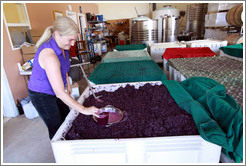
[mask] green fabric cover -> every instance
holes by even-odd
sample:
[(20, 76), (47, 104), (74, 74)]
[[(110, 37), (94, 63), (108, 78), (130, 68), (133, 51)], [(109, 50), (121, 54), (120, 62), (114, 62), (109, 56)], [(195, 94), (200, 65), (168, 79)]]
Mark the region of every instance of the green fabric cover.
[(243, 157), (243, 118), (241, 108), (237, 103), (230, 95), (226, 94), (226, 90), (224, 86), (212, 79), (203, 77), (192, 77), (180, 83), (176, 81), (172, 80), (162, 80), (163, 84), (165, 85), (172, 96), (179, 106), (191, 114), (195, 122), (199, 132), (202, 138), (208, 141), (216, 144), (222, 147), (222, 152), (228, 156), (228, 158), (232, 159), (236, 162), (242, 161)]
[(241, 44), (232, 45), (221, 47), (220, 46), (220, 50), (223, 50), (224, 53), (232, 56), (237, 57), (243, 58), (243, 43), (239, 43)]
[(138, 61), (145, 60), (151, 60), (150, 56), (147, 51), (143, 50), (133, 50), (131, 51), (118, 51), (108, 52), (102, 60), (102, 63), (115, 62), (132, 61), (136, 61), (140, 60)]
[(147, 46), (146, 44), (132, 44), (130, 45), (117, 45), (114, 49), (118, 51), (122, 51), (133, 50), (142, 50), (148, 47)]
[(238, 103), (241, 107), (242, 109), (243, 107), (243, 83), (244, 85), (243, 77), (244, 73), (243, 72), (243, 62), (224, 56), (216, 56), (214, 57), (208, 57), (186, 58), (182, 58), (172, 59), (168, 60), (169, 65), (176, 69), (178, 73), (181, 73), (185, 78), (196, 77), (208, 77), (215, 80), (219, 83), (225, 86), (228, 94), (232, 96)]
[(145, 60), (143, 61), (133, 61), (123, 62), (103, 63), (99, 64), (91, 74), (89, 78), (90, 81), (96, 84), (100, 84), (119, 83), (132, 82), (153, 81), (159, 81), (162, 79), (167, 79), (166, 76), (160, 67), (152, 60)]

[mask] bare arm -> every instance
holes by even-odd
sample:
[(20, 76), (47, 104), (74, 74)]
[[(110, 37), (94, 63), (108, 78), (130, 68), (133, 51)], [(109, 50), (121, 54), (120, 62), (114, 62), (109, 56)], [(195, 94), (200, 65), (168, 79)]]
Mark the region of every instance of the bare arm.
[(67, 91), (69, 94), (70, 96), (72, 92), (72, 89), (69, 78), (68, 74), (66, 74), (67, 84)]
[[(51, 85), (57, 97), (59, 98), (66, 104), (70, 107), (79, 112), (86, 115), (90, 115), (99, 116), (95, 113), (98, 112), (98, 108), (94, 107), (85, 107), (80, 104), (70, 96), (70, 94), (66, 92), (64, 86), (61, 74), (60, 68), (60, 64), (59, 60), (56, 55), (52, 49), (51, 49), (48, 48), (41, 51), (39, 57), (39, 62), (42, 68), (45, 70)], [(68, 84), (70, 84), (69, 81)]]

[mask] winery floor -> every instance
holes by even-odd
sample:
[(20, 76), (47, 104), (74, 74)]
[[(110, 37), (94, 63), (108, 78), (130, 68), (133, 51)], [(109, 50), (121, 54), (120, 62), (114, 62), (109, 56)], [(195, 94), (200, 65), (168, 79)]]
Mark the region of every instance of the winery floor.
[(55, 159), (52, 151), (51, 144), (49, 138), (47, 129), (40, 117), (32, 119), (27, 119), (24, 114), (4, 121), (3, 126), (3, 144), (2, 148), (3, 150), (2, 154), (3, 154), (2, 162), (5, 163), (55, 163)]

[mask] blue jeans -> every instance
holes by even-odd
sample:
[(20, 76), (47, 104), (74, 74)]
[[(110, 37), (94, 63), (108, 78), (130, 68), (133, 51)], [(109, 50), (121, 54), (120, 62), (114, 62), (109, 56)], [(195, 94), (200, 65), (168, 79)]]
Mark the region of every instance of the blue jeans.
[(32, 103), (36, 109), (39, 114), (39, 115), (46, 125), (48, 129), (49, 133), (49, 138), (52, 139), (58, 129), (65, 119), (68, 114), (70, 110), (69, 107), (58, 98), (55, 96), (43, 93), (36, 92), (29, 90), (29, 95)]

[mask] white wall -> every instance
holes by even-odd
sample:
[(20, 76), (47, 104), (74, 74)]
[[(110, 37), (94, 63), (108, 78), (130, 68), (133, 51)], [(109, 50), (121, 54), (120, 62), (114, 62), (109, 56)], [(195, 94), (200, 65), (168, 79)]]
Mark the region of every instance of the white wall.
[(2, 88), (1, 88), (3, 91), (1, 98), (2, 100), (1, 104), (3, 107), (3, 116), (6, 117), (15, 117), (19, 115), (19, 113), (14, 101), (14, 99), (10, 88), (6, 74), (4, 68), (2, 68), (2, 80), (1, 78), (2, 82), (1, 81), (2, 85)]
[[(118, 3), (115, 1), (114, 3), (110, 2), (111, 3), (97, 3), (99, 11), (99, 14), (102, 14), (106, 20), (121, 19), (132, 18), (137, 17), (136, 11), (135, 10), (135, 6), (139, 15), (145, 15), (151, 18), (152, 16), (152, 5), (149, 3), (142, 2), (140, 3), (132, 3), (129, 1), (125, 3), (125, 2)], [(181, 11), (185, 11), (185, 13), (187, 9), (187, 5), (192, 3), (156, 3), (156, 10), (163, 8), (164, 5), (170, 5), (175, 8), (179, 9)], [(185, 17), (181, 18), (182, 20), (180, 25), (181, 29), (185, 29), (186, 23), (186, 14)]]
[(149, 12), (149, 3), (143, 3), (145, 2), (137, 3), (131, 3), (131, 1), (129, 1), (125, 3), (116, 3), (116, 1), (113, 3), (97, 3), (100, 15), (101, 13), (106, 20), (121, 19), (133, 18), (137, 17), (137, 14), (135, 8), (135, 6), (139, 15), (145, 15), (149, 17), (150, 17)]
[(182, 10), (186, 11), (187, 9), (187, 5), (192, 4), (190, 3), (157, 3), (156, 8), (157, 10), (163, 8), (164, 5), (172, 5), (170, 6), (178, 9), (181, 11)]

